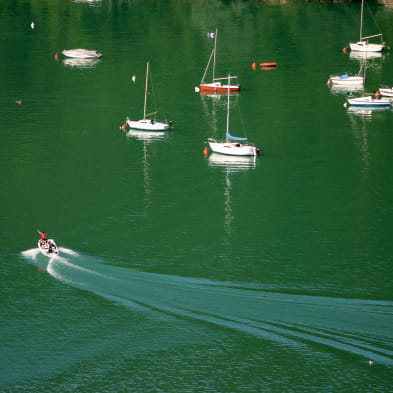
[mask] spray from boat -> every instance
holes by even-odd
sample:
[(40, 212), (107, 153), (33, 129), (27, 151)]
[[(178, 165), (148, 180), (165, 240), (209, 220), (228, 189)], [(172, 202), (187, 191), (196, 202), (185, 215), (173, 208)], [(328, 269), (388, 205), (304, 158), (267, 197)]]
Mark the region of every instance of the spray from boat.
[(393, 365), (393, 302), (389, 301), (364, 300), (301, 295), (284, 293), (276, 287), (274, 292), (241, 283), (219, 282), (213, 280), (190, 278), (145, 272), (116, 266), (100, 259), (63, 248), (60, 254), (48, 259), (35, 249), (25, 251), (21, 254), (33, 264), (45, 268), (52, 277), (70, 286), (90, 292), (123, 306), (148, 314), (153, 318), (164, 315), (169, 315), (180, 320), (190, 319), (257, 336), (261, 338), (292, 349), (304, 350), (305, 346), (323, 345), (327, 351), (339, 350), (381, 363)]

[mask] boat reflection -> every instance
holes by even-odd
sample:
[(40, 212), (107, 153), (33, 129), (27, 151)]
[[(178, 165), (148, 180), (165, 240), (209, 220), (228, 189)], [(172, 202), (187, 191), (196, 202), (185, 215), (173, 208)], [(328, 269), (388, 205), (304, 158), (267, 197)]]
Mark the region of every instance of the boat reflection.
[(128, 137), (132, 137), (136, 139), (146, 141), (163, 140), (167, 138), (168, 137), (168, 133), (164, 131), (143, 131), (130, 129), (126, 134)]
[(149, 146), (156, 141), (165, 140), (168, 136), (167, 132), (161, 131), (146, 131), (136, 130), (130, 129), (126, 134), (127, 137), (131, 137), (141, 141), (143, 141), (143, 149), (142, 170), (143, 176), (144, 198), (144, 214), (147, 215), (147, 210), (151, 207), (152, 203), (152, 198), (153, 188), (151, 176), (151, 168)]
[(94, 6), (99, 4), (103, 1), (101, 0), (71, 0), (75, 3), (83, 3), (91, 5), (89, 6)]
[(232, 183), (231, 174), (238, 172), (242, 172), (256, 168), (256, 157), (244, 156), (230, 156), (213, 153), (208, 157), (208, 163), (209, 167), (214, 167), (223, 168), (225, 173), (224, 202), (224, 246), (229, 248), (232, 244), (232, 239), (234, 215), (232, 205), (231, 190), (232, 192)]
[(392, 110), (388, 107), (361, 107), (349, 106), (346, 112), (350, 115), (358, 116), (366, 118), (371, 118), (374, 114), (389, 110)]
[(352, 93), (355, 92), (362, 92), (364, 89), (363, 85), (359, 84), (361, 85), (343, 86), (345, 85), (331, 85), (329, 88), (332, 94), (339, 95), (339, 94), (343, 95), (347, 95)]
[(210, 167), (217, 167), (225, 169), (226, 172), (238, 172), (256, 168), (256, 163), (257, 161), (255, 156), (234, 156), (224, 155), (213, 153), (208, 157), (208, 163)]
[(383, 57), (383, 53), (381, 52), (365, 52), (355, 51), (351, 51), (349, 55), (349, 59), (354, 60), (367, 60), (381, 58)]
[[(226, 99), (228, 93), (226, 92), (228, 91), (200, 91), (200, 96), (209, 97), (211, 98), (220, 100), (222, 97), (222, 99)], [(230, 94), (232, 96), (238, 95), (241, 93), (238, 91), (230, 91), (229, 95)]]
[(67, 67), (76, 68), (94, 68), (100, 60), (101, 59), (95, 58), (90, 59), (72, 58), (68, 58), (63, 60), (63, 64)]

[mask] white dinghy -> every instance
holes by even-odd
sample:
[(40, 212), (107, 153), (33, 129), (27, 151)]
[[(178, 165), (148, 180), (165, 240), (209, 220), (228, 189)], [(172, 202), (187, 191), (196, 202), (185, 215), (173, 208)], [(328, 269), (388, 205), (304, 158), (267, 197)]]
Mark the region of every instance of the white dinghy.
[(95, 50), (81, 49), (80, 47), (79, 49), (63, 50), (62, 53), (64, 56), (72, 58), (85, 59), (97, 59), (102, 57), (101, 53)]

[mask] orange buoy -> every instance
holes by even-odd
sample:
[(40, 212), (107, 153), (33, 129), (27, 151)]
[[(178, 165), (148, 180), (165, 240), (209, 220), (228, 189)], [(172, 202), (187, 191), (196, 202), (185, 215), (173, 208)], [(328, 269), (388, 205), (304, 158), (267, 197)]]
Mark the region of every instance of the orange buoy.
[(60, 56), (59, 53), (60, 52), (56, 52), (54, 55), (54, 59), (57, 60), (58, 60)]
[(252, 68), (255, 69), (256, 69), (257, 65), (258, 64), (254, 61), (252, 64)]
[(203, 149), (203, 153), (205, 156), (208, 155), (209, 151), (208, 147), (206, 147)]
[(274, 62), (262, 62), (264, 63), (260, 63), (259, 65), (264, 68), (272, 68), (277, 67), (278, 63)]
[(347, 53), (347, 52), (349, 48), (348, 47), (344, 47), (343, 49), (343, 53)]
[(124, 124), (120, 126), (120, 128), (122, 131), (126, 131), (127, 127), (127, 125), (125, 122)]

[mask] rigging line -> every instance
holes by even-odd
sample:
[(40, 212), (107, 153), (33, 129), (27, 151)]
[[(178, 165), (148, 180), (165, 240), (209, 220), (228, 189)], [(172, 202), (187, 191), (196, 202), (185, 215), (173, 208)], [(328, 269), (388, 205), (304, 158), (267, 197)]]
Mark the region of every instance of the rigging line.
[(370, 15), (373, 22), (379, 33), (382, 34), (382, 32), (375, 20), (374, 16), (371, 11), (370, 7), (365, 0), (365, 4), (367, 8), (367, 10), (369, 14)]
[(153, 101), (153, 105), (154, 111), (149, 113), (154, 115), (155, 119), (158, 112), (157, 109), (157, 102), (156, 98), (155, 89), (153, 83), (153, 81), (152, 72), (149, 73), (149, 78), (151, 89), (151, 94)]
[[(156, 118), (158, 117), (156, 116), (158, 112), (157, 108), (157, 102), (153, 80), (152, 72), (149, 73), (149, 77), (151, 88), (151, 94), (153, 99), (154, 111), (154, 112), (149, 113), (155, 115), (155, 119)], [(165, 112), (161, 111), (159, 112), (162, 114), (163, 118), (167, 119), (166, 114)]]
[(238, 116), (239, 121), (240, 119), (241, 130), (244, 137), (247, 137), (246, 126), (243, 115), (242, 114), (240, 110), (240, 107), (239, 102), (240, 96), (236, 96), (236, 98), (235, 105), (237, 110)]

